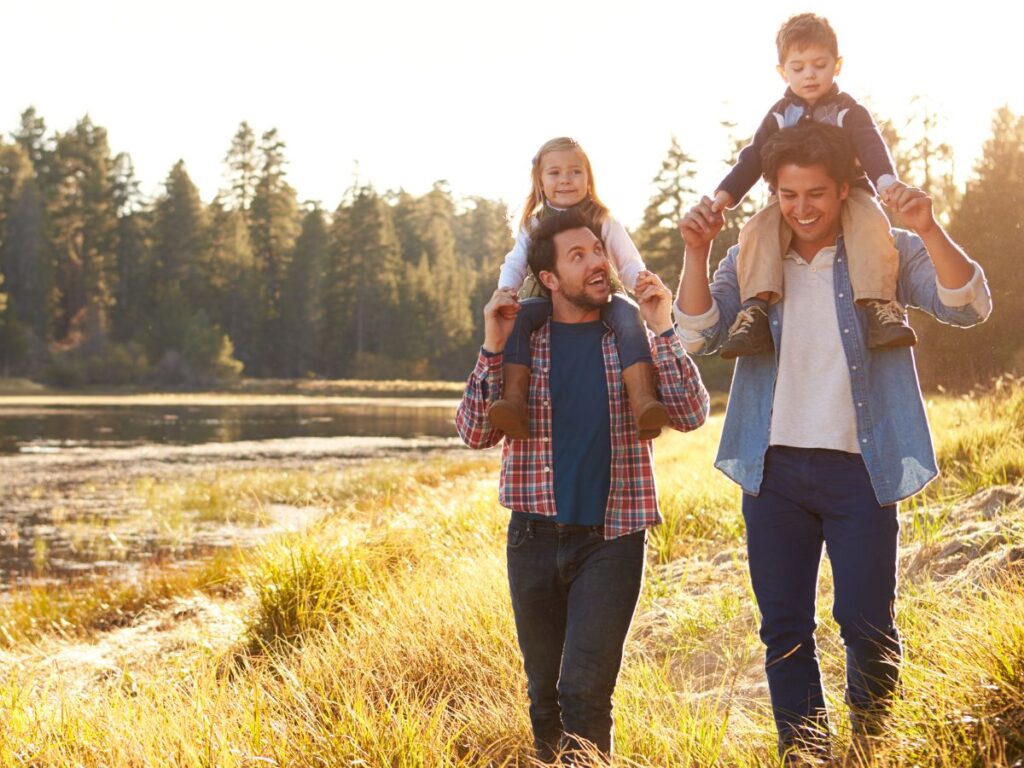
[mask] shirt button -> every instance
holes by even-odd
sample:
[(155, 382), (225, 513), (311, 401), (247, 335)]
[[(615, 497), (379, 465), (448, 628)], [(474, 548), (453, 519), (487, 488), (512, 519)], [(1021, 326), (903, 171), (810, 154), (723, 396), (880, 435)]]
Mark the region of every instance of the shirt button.
[(863, 444), (865, 444), (869, 441), (868, 440), (867, 438), (863, 438), (862, 441)]
[(846, 328), (842, 330), (844, 331), (843, 332), (848, 334), (850, 329)]
[(778, 321), (777, 320), (773, 320), (772, 323), (773, 326), (777, 326), (778, 325)]
[(851, 370), (857, 370), (857, 366), (856, 365), (852, 365), (854, 366), (851, 366)]
[(809, 271), (816, 272), (816, 268), (812, 266)]
[[(863, 403), (862, 402), (858, 402), (857, 405), (858, 408), (863, 407)], [(546, 438), (545, 439), (546, 441)]]
[(839, 293), (838, 296), (839, 298), (843, 298), (844, 297), (844, 293)]
[(545, 437), (542, 438), (542, 441), (546, 443), (549, 442), (549, 438), (545, 436)]
[(546, 407), (550, 405), (549, 400), (545, 400), (544, 399), (543, 404)]
[(545, 465), (544, 467), (544, 471), (546, 472), (550, 472), (551, 470), (550, 466)]

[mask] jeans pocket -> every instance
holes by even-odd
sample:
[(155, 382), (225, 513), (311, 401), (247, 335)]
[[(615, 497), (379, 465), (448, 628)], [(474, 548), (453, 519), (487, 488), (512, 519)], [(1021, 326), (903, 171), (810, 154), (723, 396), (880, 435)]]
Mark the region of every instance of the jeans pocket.
[(509, 523), (507, 535), (507, 546), (509, 550), (515, 550), (521, 547), (528, 537), (528, 529), (527, 524), (514, 520)]

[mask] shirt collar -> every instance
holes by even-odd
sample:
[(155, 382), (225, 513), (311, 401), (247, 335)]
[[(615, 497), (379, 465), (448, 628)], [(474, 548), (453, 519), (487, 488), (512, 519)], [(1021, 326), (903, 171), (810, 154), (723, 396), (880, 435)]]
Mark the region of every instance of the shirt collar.
[(810, 262), (805, 261), (794, 249), (790, 249), (783, 258), (786, 260), (794, 261), (801, 265), (812, 266), (820, 268), (832, 266), (836, 254), (837, 248), (836, 244), (822, 248)]

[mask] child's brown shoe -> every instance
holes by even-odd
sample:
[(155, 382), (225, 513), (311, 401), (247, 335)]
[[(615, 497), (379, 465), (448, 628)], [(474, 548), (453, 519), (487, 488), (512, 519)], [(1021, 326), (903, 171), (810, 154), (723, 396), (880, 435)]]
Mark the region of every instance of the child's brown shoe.
[(720, 349), (720, 358), (731, 359), (741, 356), (753, 355), (769, 351), (774, 347), (768, 321), (767, 303), (758, 299), (745, 302), (729, 330), (729, 337)]
[(662, 427), (669, 423), (669, 414), (664, 405), (657, 399), (653, 365), (647, 362), (638, 362), (623, 370), (622, 375), (630, 405), (636, 421), (639, 438), (644, 441), (659, 437)]
[(867, 345), (869, 349), (907, 347), (915, 345), (917, 340), (915, 331), (909, 326), (903, 306), (898, 301), (868, 300), (861, 302), (867, 313), (868, 321), (868, 334)]
[(503, 365), (504, 381), (503, 398), (492, 403), (488, 410), (489, 421), (509, 438), (516, 439), (526, 439), (530, 438), (528, 403), (531, 370), (529, 366), (512, 363)]

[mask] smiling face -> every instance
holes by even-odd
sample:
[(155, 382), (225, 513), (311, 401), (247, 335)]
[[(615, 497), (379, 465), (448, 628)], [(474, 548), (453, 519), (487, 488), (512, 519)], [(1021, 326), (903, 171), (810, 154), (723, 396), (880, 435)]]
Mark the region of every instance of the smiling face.
[(796, 95), (813, 105), (831, 89), (834, 79), (840, 73), (842, 62), (841, 57), (837, 58), (825, 47), (817, 44), (810, 44), (801, 49), (793, 48), (787, 51), (784, 60), (777, 68), (782, 77)]
[(540, 180), (544, 197), (551, 206), (560, 209), (567, 209), (583, 201), (588, 194), (590, 181), (584, 156), (578, 148), (546, 152), (541, 158)]
[(840, 229), (842, 204), (849, 192), (849, 184), (837, 182), (829, 176), (823, 164), (804, 167), (787, 163), (779, 168), (777, 189), (781, 214), (794, 233), (793, 249), (808, 262), (824, 247), (834, 245)]
[(582, 227), (566, 230), (554, 235), (555, 261), (553, 271), (540, 272), (540, 280), (551, 292), (554, 319), (563, 322), (579, 322), (598, 319), (601, 308), (609, 302), (612, 294), (609, 271), (609, 261), (601, 241), (589, 228)]

